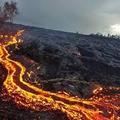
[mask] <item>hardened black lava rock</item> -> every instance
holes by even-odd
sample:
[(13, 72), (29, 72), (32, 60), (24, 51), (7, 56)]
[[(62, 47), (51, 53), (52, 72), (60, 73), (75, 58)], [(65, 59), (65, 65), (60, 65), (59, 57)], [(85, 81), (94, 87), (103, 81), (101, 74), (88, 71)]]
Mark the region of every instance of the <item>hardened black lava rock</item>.
[[(39, 83), (42, 87), (44, 90), (48, 90), (52, 92), (64, 91), (74, 96), (78, 96), (82, 98), (90, 98), (93, 94), (93, 90), (99, 86), (103, 85), (107, 87), (110, 86), (120, 86), (120, 40), (118, 39), (98, 36), (88, 35), (84, 35), (76, 33), (71, 33), (58, 31), (32, 27), (8, 23), (4, 24), (4, 29), (6, 29), (8, 33), (12, 31), (14, 32), (20, 29), (26, 30), (20, 38), (24, 42), (18, 45), (16, 50), (14, 46), (10, 48), (13, 54), (12, 58), (18, 60), (23, 64), (27, 66), (27, 71), (32, 71), (31, 79), (25, 79), (26, 81), (34, 84)], [(0, 120), (15, 120), (35, 120), (33, 119), (40, 120), (67, 120), (67, 116), (59, 111), (54, 111), (38, 112), (22, 109), (11, 103), (0, 100)], [(0, 65), (0, 78), (3, 75), (1, 69)], [(0, 84), (2, 85), (4, 78), (3, 78)]]

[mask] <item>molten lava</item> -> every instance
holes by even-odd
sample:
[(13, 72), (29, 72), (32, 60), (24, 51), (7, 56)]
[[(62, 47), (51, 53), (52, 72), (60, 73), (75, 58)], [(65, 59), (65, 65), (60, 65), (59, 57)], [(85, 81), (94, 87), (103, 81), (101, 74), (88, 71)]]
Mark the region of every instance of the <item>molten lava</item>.
[[(59, 110), (66, 114), (68, 116), (69, 120), (120, 120), (120, 93), (108, 95), (101, 94), (101, 93), (104, 89), (100, 87), (93, 91), (94, 96), (88, 99), (81, 99), (77, 97), (73, 97), (68, 94), (64, 92), (53, 93), (39, 88), (32, 85), (31, 84), (24, 81), (23, 77), (26, 72), (26, 68), (19, 62), (11, 59), (11, 55), (9, 50), (8, 49), (9, 46), (15, 44), (19, 44), (19, 42), (18, 38), (21, 34), (24, 31), (18, 31), (16, 35), (12, 36), (2, 35), (0, 37), (1, 41), (0, 42), (0, 63), (7, 69), (8, 73), (6, 79), (4, 83), (4, 86), (7, 92), (6, 94), (18, 105), (21, 106), (31, 109), (40, 111), (41, 110)], [(120, 88), (114, 88), (110, 87), (105, 91), (112, 91), (112, 89), (117, 90), (115, 91), (120, 91)]]

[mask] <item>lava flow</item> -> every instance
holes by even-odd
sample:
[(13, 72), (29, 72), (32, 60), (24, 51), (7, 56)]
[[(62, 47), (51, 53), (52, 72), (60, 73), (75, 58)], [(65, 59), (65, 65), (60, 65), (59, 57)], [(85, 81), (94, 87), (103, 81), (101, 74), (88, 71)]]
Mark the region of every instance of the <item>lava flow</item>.
[[(24, 81), (23, 77), (26, 72), (26, 68), (19, 62), (12, 59), (11, 58), (11, 53), (8, 49), (9, 45), (19, 44), (18, 36), (20, 36), (22, 32), (23, 31), (18, 31), (16, 35), (12, 36), (2, 35), (0, 37), (1, 41), (0, 42), (0, 63), (7, 69), (8, 73), (6, 79), (4, 83), (4, 87), (7, 92), (5, 93), (19, 106), (23, 106), (23, 107), (31, 109), (40, 111), (43, 110), (59, 110), (66, 114), (69, 120), (120, 120), (120, 93), (107, 95), (101, 94), (99, 91), (105, 90), (102, 88), (97, 88), (97, 89), (93, 91), (94, 95), (94, 96), (88, 99), (83, 99), (76, 97), (74, 97), (64, 92), (53, 93), (34, 86)], [(110, 87), (105, 91), (110, 91), (113, 89), (117, 90), (115, 91), (120, 91), (120, 88), (114, 88)]]

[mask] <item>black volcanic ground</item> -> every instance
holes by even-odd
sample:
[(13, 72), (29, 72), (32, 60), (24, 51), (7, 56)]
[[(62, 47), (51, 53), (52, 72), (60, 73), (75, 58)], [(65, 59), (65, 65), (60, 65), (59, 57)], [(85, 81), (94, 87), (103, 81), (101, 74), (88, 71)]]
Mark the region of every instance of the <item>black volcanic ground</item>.
[[(82, 98), (87, 98), (92, 96), (92, 91), (99, 85), (108, 87), (109, 86), (120, 86), (120, 40), (116, 39), (111, 39), (111, 38), (88, 35), (77, 34), (57, 31), (32, 27), (30, 27), (19, 25), (14, 25), (6, 23), (2, 27), (5, 29), (0, 32), (8, 31), (6, 32), (11, 33), (18, 29), (25, 29), (24, 33), (20, 38), (23, 39), (23, 43), (18, 46), (19, 49), (12, 49), (15, 47), (10, 47), (13, 51), (14, 58), (18, 59), (24, 64), (24, 61), (31, 61), (31, 64), (28, 63), (29, 66), (27, 66), (29, 71), (33, 71), (32, 81), (25, 79), (29, 82), (34, 84), (41, 83), (43, 89), (56, 92), (63, 90), (70, 93), (72, 95), (76, 95)], [(40, 120), (67, 120), (66, 116), (59, 111), (36, 112), (28, 110), (22, 109), (18, 109), (13, 103), (9, 103), (0, 99), (0, 120)], [(7, 72), (4, 67), (0, 64), (0, 86), (1, 86), (7, 74)]]

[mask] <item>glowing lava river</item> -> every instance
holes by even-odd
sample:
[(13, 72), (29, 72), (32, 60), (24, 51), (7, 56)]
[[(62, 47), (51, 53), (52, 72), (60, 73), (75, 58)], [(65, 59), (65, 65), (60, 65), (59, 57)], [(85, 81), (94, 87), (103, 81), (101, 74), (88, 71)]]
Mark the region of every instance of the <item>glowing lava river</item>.
[[(2, 39), (0, 42), (0, 62), (7, 70), (7, 76), (4, 82), (4, 87), (7, 92), (5, 93), (19, 106), (21, 106), (26, 108), (35, 110), (39, 111), (44, 110), (59, 110), (66, 114), (69, 120), (120, 120), (120, 93), (113, 94), (107, 95), (101, 94), (100, 95), (99, 90), (103, 90), (103, 88), (100, 88), (93, 91), (94, 95), (91, 98), (87, 99), (83, 99), (78, 97), (74, 97), (64, 92), (53, 93), (48, 91), (46, 91), (41, 88), (36, 87), (33, 85), (24, 81), (23, 77), (26, 72), (26, 68), (19, 62), (12, 59), (11, 60), (11, 55), (9, 50), (8, 49), (9, 45), (19, 44), (18, 37), (22, 32), (23, 31), (19, 31), (16, 35), (10, 37), (8, 36), (2, 36), (1, 35)], [(109, 91), (113, 89), (114, 89), (119, 92), (120, 88), (114, 88), (110, 87), (105, 91)], [(97, 93), (98, 91), (98, 94), (94, 94)]]

